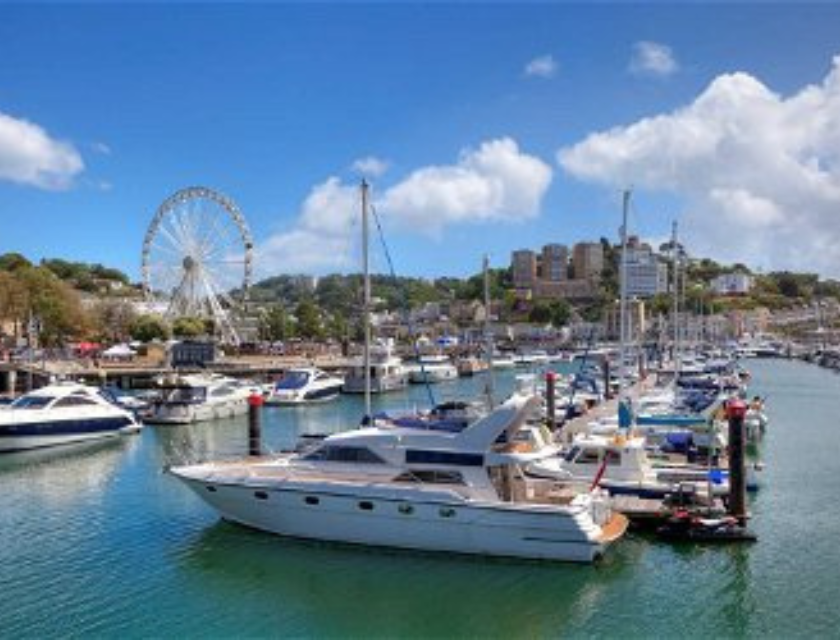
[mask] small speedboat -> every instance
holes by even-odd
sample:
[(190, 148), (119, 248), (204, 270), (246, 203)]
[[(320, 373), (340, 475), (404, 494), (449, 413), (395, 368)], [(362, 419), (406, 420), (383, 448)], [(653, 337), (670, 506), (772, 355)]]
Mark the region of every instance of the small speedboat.
[(11, 452), (99, 439), (140, 431), (141, 425), (132, 414), (107, 399), (97, 389), (76, 383), (57, 383), (31, 392), (17, 399), (0, 413), (0, 452)]
[(298, 405), (331, 400), (337, 398), (341, 391), (344, 382), (343, 378), (334, 376), (320, 369), (313, 367), (289, 369), (280, 380), (276, 382), (266, 400), (266, 404), (285, 405)]

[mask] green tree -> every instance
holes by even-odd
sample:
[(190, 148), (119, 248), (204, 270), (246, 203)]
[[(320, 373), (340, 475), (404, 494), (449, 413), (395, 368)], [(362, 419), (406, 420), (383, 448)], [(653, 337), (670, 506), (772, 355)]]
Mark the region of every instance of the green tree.
[(91, 328), (91, 319), (82, 306), (78, 294), (68, 285), (60, 280), (49, 270), (39, 267), (22, 267), (15, 272), (28, 294), (28, 307), (26, 317), (30, 314), (39, 320), (40, 326), (39, 339), (41, 344), (47, 346), (61, 346), (69, 339), (79, 339), (87, 336)]
[(533, 303), (528, 315), (528, 320), (533, 323), (542, 324), (548, 324), (551, 320), (552, 314), (552, 310), (548, 302), (542, 300), (538, 300)]
[(323, 333), (320, 308), (310, 299), (304, 299), (296, 307), (295, 314), (297, 321), (297, 333), (301, 338), (310, 339), (316, 339), (322, 337)]
[(286, 340), (290, 335), (290, 325), (288, 315), (282, 305), (275, 304), (266, 308), (260, 318), (259, 329), (260, 338), (271, 342)]
[(8, 271), (13, 272), (23, 268), (29, 268), (33, 265), (22, 254), (12, 252), (0, 255), (0, 271)]
[(567, 325), (572, 315), (573, 310), (570, 304), (563, 299), (553, 301), (549, 304), (550, 314), (550, 323), (556, 328), (560, 328)]
[(100, 339), (110, 342), (125, 341), (131, 334), (131, 327), (137, 316), (132, 305), (122, 300), (116, 299), (104, 299), (97, 302), (91, 310), (95, 329)]
[(165, 340), (169, 338), (170, 334), (170, 328), (164, 319), (158, 315), (148, 314), (136, 316), (132, 322), (129, 331), (132, 338), (144, 342), (149, 342), (156, 339), (161, 340)]
[(203, 318), (189, 317), (180, 317), (175, 320), (172, 326), (172, 332), (175, 337), (183, 339), (195, 338), (207, 334), (207, 328)]

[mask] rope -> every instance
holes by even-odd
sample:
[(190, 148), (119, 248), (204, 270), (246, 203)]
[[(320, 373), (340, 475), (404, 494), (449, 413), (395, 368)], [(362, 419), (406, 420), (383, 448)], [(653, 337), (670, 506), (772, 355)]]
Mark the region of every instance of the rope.
[[(397, 287), (402, 301), (402, 305), (406, 313), (406, 319), (409, 333), (414, 349), (414, 353), (419, 363), (431, 408), (437, 405), (436, 400), (423, 363), (415, 337), (415, 332), (414, 325), (412, 321), (407, 297), (403, 288)], [(384, 235), (378, 214), (374, 206), (370, 207), (386, 260), (388, 264), (390, 275), (396, 285), (397, 283), (397, 278), (391, 256)]]

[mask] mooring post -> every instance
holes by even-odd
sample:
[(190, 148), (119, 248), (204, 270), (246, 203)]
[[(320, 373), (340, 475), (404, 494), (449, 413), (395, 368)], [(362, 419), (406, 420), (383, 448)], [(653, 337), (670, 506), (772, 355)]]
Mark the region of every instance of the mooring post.
[(249, 408), (248, 417), (248, 430), (249, 452), (249, 456), (261, 456), (261, 411), (263, 403), (263, 396), (258, 393), (254, 393), (249, 396), (248, 401)]
[(729, 509), (731, 515), (739, 520), (740, 525), (745, 526), (747, 513), (746, 506), (745, 448), (744, 420), (747, 409), (746, 403), (738, 397), (728, 400), (726, 407), (729, 429), (728, 428), (729, 440), (729, 480), (730, 486)]
[(555, 402), (556, 398), (556, 380), (557, 374), (553, 371), (547, 371), (545, 375), (546, 387), (547, 424), (548, 428), (554, 431), (557, 425), (556, 418), (556, 406)]
[(605, 357), (602, 362), (602, 366), (604, 385), (604, 399), (608, 400), (612, 398), (612, 392), (610, 384), (610, 366), (609, 359)]

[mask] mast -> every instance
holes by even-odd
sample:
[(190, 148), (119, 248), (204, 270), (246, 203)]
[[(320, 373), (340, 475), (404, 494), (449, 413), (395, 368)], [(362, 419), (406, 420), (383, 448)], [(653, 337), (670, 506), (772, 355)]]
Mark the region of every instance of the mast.
[(484, 323), (485, 358), (488, 368), (487, 394), (489, 407), (492, 410), (494, 399), (494, 378), (492, 368), (492, 343), (490, 327), (490, 296), (489, 273), (489, 256), (485, 254), (483, 260), (484, 292), (485, 317)]
[(619, 280), (620, 284), (620, 297), (619, 320), (620, 325), (619, 378), (619, 403), (625, 400), (626, 354), (627, 332), (627, 238), (627, 220), (631, 192), (626, 189), (623, 194), (621, 237), (621, 256)]
[(371, 390), (371, 327), (370, 317), (371, 295), (369, 260), (369, 227), (368, 206), (369, 186), (366, 180), (362, 178), (361, 187), (362, 229), (363, 284), (363, 300), (364, 344), (363, 359), (365, 386), (365, 415), (369, 420), (372, 415)]
[(681, 361), (679, 342), (678, 309), (679, 309), (679, 255), (677, 235), (677, 220), (672, 223), (672, 235), (671, 244), (673, 259), (672, 269), (673, 287), (673, 312), (672, 316), (673, 336), (674, 379), (675, 383), (679, 376)]

